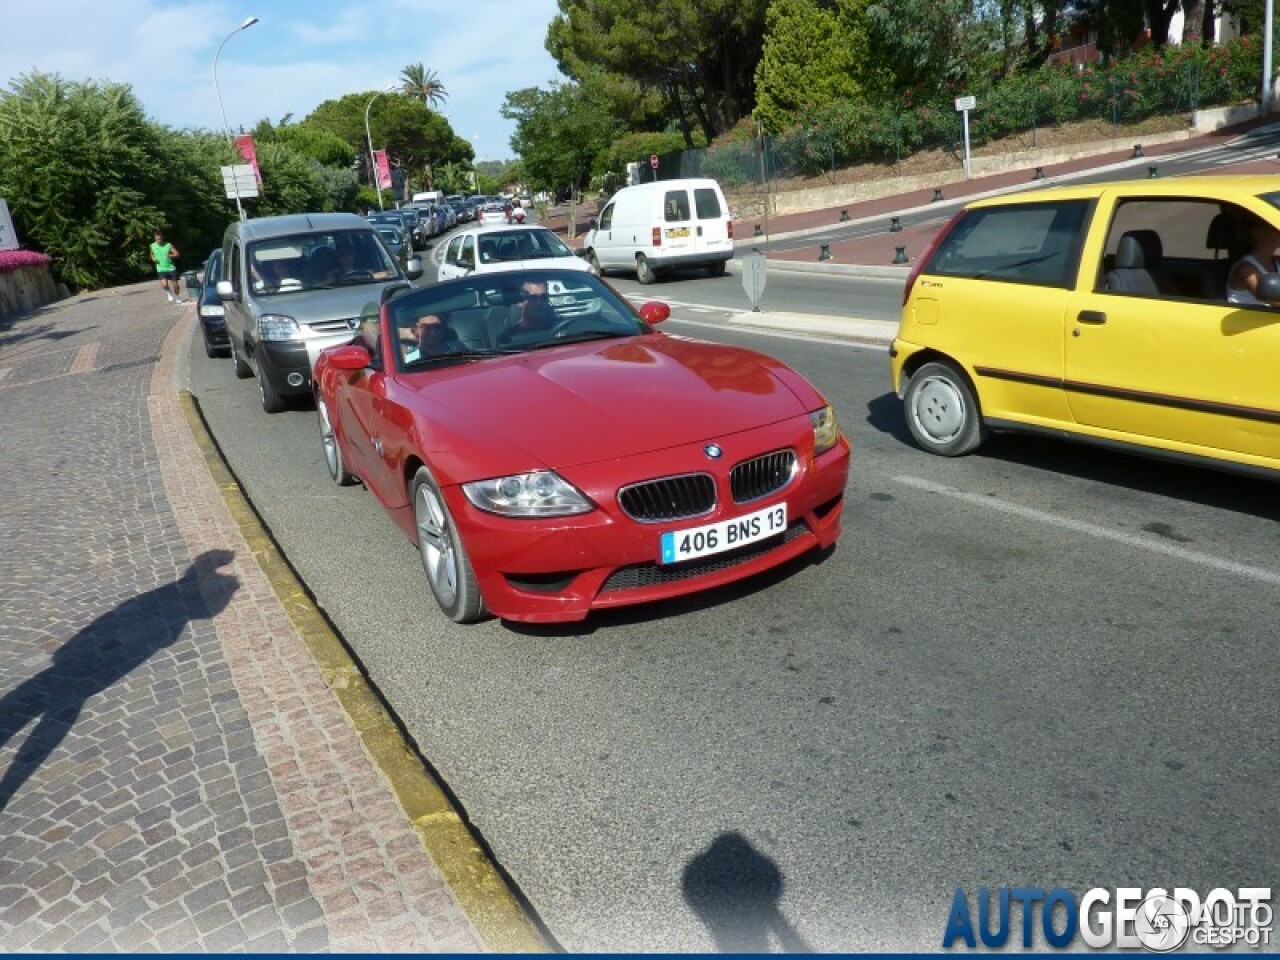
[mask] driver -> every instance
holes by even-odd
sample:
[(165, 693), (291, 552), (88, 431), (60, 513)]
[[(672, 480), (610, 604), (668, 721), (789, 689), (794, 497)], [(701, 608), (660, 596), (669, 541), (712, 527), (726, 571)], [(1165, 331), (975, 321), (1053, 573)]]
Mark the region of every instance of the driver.
[(501, 347), (520, 335), (551, 329), (558, 320), (558, 315), (549, 300), (546, 281), (526, 281), (522, 286), (525, 298), (519, 309), (519, 314), (515, 322), (502, 331), (498, 338), (497, 345)]

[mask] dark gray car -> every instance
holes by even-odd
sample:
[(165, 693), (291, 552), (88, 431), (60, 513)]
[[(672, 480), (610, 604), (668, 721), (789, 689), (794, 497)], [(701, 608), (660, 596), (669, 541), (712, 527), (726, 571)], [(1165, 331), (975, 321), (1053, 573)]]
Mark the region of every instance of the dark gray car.
[(255, 219), (233, 223), (226, 231), (222, 248), (224, 271), (216, 290), (223, 303), (233, 369), (239, 379), (257, 375), (263, 409), (270, 414), (284, 409), (289, 396), (310, 396), (312, 370), (321, 350), (353, 340), (362, 314), (378, 306), (387, 290), (404, 287), (423, 273), (420, 258), (411, 257), (403, 268), (389, 252), (372, 225), (354, 214), (314, 213)]

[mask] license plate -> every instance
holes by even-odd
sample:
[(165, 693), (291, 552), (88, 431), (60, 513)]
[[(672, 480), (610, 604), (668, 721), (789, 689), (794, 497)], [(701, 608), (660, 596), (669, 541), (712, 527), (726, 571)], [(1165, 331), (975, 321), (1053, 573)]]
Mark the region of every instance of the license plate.
[(666, 231), (668, 238), (686, 238), (690, 236), (690, 231), (688, 227), (681, 227), (677, 228), (670, 228)]
[(787, 510), (785, 502), (754, 513), (699, 527), (663, 533), (660, 540), (660, 562), (664, 564), (675, 563), (723, 552), (777, 535), (785, 530), (787, 525)]

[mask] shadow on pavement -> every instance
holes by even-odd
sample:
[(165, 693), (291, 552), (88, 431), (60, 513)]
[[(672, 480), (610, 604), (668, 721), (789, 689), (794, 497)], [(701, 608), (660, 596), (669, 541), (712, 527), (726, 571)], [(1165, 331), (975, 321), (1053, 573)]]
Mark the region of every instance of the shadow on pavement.
[(779, 906), (785, 883), (784, 874), (772, 860), (760, 852), (738, 831), (719, 834), (710, 846), (687, 864), (682, 879), (682, 891), (685, 900), (711, 934), (718, 952), (739, 953), (807, 953), (813, 950), (787, 920)]
[(76, 721), (88, 699), (112, 686), (156, 653), (176, 642), (192, 619), (209, 619), (225, 608), (238, 587), (238, 579), (217, 571), (233, 560), (232, 552), (212, 549), (196, 558), (180, 579), (130, 599), (85, 626), (55, 652), (49, 666), (0, 698), (0, 749), (34, 720), (35, 726), (0, 779), (0, 810), (4, 809), (30, 775), (54, 752)]

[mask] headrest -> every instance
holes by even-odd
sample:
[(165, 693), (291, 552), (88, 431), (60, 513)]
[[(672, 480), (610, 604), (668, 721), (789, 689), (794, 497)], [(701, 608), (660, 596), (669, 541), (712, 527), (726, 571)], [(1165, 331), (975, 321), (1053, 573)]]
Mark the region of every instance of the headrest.
[(1206, 237), (1206, 248), (1216, 250), (1226, 250), (1232, 247), (1235, 235), (1231, 219), (1226, 213), (1219, 213), (1211, 220)]
[(1115, 269), (1149, 269), (1160, 265), (1162, 257), (1162, 244), (1158, 234), (1151, 230), (1134, 230), (1122, 235), (1116, 252)]

